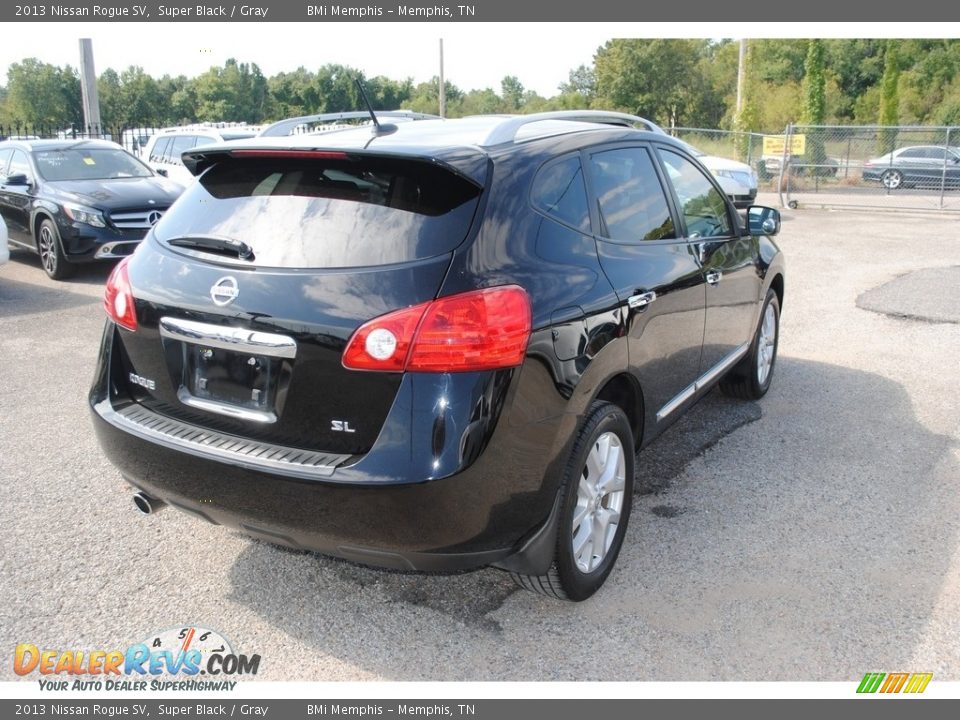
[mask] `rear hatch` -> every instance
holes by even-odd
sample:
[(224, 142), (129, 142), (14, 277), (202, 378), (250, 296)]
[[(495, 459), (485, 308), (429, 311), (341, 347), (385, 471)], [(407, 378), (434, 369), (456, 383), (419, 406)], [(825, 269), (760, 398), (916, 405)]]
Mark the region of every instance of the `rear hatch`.
[(284, 446), (349, 455), (365, 453), (377, 438), (402, 379), (399, 373), (349, 371), (342, 366), (342, 352), (353, 331), (370, 318), (433, 299), (441, 286), (453, 251), (469, 234), (481, 195), (481, 184), (438, 162), (423, 158), (335, 152), (234, 150), (220, 157), (165, 215), (127, 267), (139, 324), (135, 331), (119, 329), (120, 392), (153, 412), (197, 427)]

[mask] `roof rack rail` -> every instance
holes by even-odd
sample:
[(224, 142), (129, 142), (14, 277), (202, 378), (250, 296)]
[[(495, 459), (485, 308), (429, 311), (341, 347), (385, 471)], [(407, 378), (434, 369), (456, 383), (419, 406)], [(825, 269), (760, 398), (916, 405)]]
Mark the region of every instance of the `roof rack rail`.
[(562, 120), (598, 123), (626, 127), (634, 127), (638, 125), (649, 131), (665, 134), (663, 130), (653, 122), (641, 117), (614, 111), (586, 110), (566, 110), (535, 113), (527, 115), (508, 116), (504, 121), (496, 126), (480, 144), (484, 146), (492, 146), (512, 142), (521, 128), (532, 123), (551, 120)]
[[(284, 119), (267, 126), (259, 133), (259, 137), (281, 137), (289, 135), (293, 129), (302, 124), (332, 122), (341, 120), (370, 119), (370, 111), (350, 111), (346, 112), (317, 114)], [(403, 118), (411, 120), (439, 119), (439, 116), (403, 110), (395, 111), (376, 111), (377, 117), (396, 118)]]

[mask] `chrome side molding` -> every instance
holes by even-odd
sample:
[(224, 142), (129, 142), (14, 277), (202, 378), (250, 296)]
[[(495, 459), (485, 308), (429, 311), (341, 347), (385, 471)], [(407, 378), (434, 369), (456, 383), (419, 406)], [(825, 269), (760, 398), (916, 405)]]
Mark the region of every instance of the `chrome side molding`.
[(697, 393), (715, 381), (742, 358), (749, 349), (751, 343), (747, 342), (738, 347), (696, 380), (685, 388), (659, 410), (656, 416), (657, 422), (661, 421), (676, 410)]

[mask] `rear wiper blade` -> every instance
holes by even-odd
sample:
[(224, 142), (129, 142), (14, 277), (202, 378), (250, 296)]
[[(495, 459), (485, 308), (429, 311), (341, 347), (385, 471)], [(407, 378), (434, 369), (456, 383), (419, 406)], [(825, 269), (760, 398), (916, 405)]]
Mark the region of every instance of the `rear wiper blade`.
[(167, 240), (168, 245), (193, 248), (236, 257), (245, 260), (254, 260), (254, 253), (252, 248), (244, 242), (229, 238), (205, 236), (183, 236)]

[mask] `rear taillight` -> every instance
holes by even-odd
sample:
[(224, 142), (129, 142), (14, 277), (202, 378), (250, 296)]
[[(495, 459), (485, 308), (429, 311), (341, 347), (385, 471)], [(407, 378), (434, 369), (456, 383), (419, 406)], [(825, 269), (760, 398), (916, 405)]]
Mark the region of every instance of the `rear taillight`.
[(112, 271), (107, 281), (104, 296), (104, 308), (109, 318), (122, 327), (135, 332), (138, 327), (135, 308), (135, 304), (129, 279), (127, 268), (130, 258), (128, 257), (121, 260)]
[(385, 315), (365, 323), (352, 336), (343, 354), (343, 366), (349, 369), (383, 371), (458, 372), (487, 370), (517, 366), (522, 362), (531, 330), (531, 313), (529, 299), (525, 291), (515, 285), (469, 292), (442, 298)]

